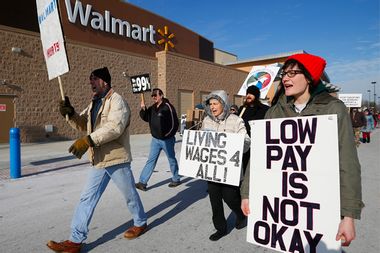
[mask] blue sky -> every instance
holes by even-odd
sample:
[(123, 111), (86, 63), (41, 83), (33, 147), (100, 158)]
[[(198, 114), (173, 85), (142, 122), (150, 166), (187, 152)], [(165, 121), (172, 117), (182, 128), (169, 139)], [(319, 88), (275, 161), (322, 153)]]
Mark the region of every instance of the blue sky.
[(255, 1), (251, 0), (219, 1), (195, 0), (190, 1), (180, 0), (162, 0), (158, 1), (144, 0), (131, 0), (127, 2), (157, 14), (188, 28), (214, 42), (214, 47), (237, 55), (239, 60), (244, 60), (256, 57), (301, 50), (321, 56), (327, 60), (326, 70), (332, 83), (342, 88), (341, 93), (363, 93), (363, 99), (368, 99), (367, 89), (371, 89), (371, 102), (373, 98), (373, 88), (372, 81), (376, 81), (376, 92), (380, 97), (380, 0), (287, 0)]

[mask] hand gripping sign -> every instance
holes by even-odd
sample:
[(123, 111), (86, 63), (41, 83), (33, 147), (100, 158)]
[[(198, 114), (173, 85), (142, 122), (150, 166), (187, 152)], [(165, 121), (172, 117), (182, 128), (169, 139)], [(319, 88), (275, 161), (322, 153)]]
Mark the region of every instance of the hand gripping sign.
[(282, 252), (298, 252), (313, 253), (340, 252), (340, 242), (335, 239), (340, 219), (339, 160), (337, 131), (337, 115), (332, 115), (315, 116), (251, 121), (251, 152), (250, 175), (250, 190), (249, 194), (250, 214), (248, 219), (247, 236), (247, 242)]
[(179, 174), (185, 176), (215, 182), (238, 186), (240, 182), (241, 177), (242, 157), (244, 141), (244, 134), (221, 132), (202, 131), (188, 130), (184, 130), (180, 161)]

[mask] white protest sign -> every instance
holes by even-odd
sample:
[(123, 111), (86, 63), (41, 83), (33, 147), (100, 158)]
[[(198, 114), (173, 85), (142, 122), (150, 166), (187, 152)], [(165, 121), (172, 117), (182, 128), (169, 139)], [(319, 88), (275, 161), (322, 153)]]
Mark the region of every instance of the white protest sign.
[(39, 25), (42, 44), (44, 55), (47, 67), (49, 81), (69, 71), (69, 68), (66, 53), (62, 31), (59, 17), (58, 6), (57, 0), (36, 0), (37, 8), (38, 21)]
[(247, 242), (282, 252), (298, 252), (313, 253), (340, 252), (340, 242), (335, 239), (340, 220), (339, 166), (337, 116), (333, 115), (301, 117), (251, 121), (251, 136), (250, 199), (250, 212), (247, 231)]
[(361, 107), (362, 103), (362, 95), (361, 93), (357, 94), (342, 94), (338, 93), (338, 98), (342, 101), (343, 101), (347, 108), (348, 107)]
[(151, 86), (149, 74), (145, 74), (141, 75), (131, 76), (130, 79), (132, 86), (132, 92), (135, 93), (141, 93), (152, 90), (151, 89)]
[(241, 178), (242, 157), (245, 134), (243, 134), (220, 132), (185, 130), (183, 136), (180, 159), (179, 174), (185, 176), (226, 184), (238, 186)]
[(253, 66), (250, 72), (241, 87), (238, 93), (238, 95), (244, 96), (246, 95), (246, 91), (248, 87), (253, 85), (257, 86), (260, 90), (260, 98), (265, 99), (266, 96), (280, 68), (277, 64), (258, 66)]

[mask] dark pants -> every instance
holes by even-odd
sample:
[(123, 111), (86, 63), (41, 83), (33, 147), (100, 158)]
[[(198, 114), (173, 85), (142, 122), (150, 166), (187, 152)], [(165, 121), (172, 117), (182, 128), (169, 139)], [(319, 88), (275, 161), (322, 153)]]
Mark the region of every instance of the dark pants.
[(241, 205), (241, 200), (240, 191), (239, 187), (235, 186), (212, 182), (208, 182), (208, 191), (210, 199), (212, 210), (212, 218), (215, 229), (221, 232), (227, 232), (227, 224), (226, 219), (224, 214), (223, 199), (231, 210), (235, 213), (237, 220), (241, 220), (245, 218), (245, 217), (240, 207)]

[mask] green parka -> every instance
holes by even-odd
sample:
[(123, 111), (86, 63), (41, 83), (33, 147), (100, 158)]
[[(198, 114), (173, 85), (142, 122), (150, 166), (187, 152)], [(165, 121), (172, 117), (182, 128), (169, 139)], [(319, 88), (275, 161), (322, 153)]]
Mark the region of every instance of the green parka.
[[(347, 109), (343, 102), (329, 94), (325, 89), (322, 83), (320, 83), (312, 93), (307, 105), (301, 113), (297, 113), (294, 108), (294, 101), (292, 97), (286, 97), (284, 93), (279, 99), (277, 103), (270, 108), (265, 115), (265, 119), (319, 115), (336, 114), (338, 121), (338, 134), (339, 156), (340, 183), (341, 209), (341, 216), (351, 217), (360, 220), (361, 210), (364, 206), (362, 201), (361, 180), (361, 169), (357, 154), (350, 117)], [(249, 182), (250, 176), (249, 170), (247, 170), (241, 188), (241, 193), (242, 199), (247, 199), (249, 195)]]

